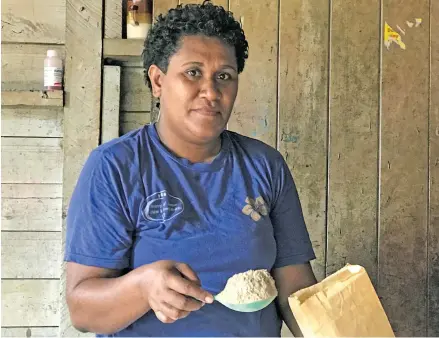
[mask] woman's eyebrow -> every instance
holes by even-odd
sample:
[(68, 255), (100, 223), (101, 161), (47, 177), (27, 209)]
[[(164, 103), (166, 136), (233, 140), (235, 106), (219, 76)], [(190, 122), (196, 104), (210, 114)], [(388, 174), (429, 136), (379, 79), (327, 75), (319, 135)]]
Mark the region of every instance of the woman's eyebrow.
[[(194, 61), (190, 61), (183, 64), (182, 65), (183, 67), (189, 65), (194, 65), (202, 67), (205, 65), (201, 62)], [(221, 66), (222, 69), (227, 68), (229, 68), (235, 71), (235, 72), (237, 71), (236, 67), (235, 67), (231, 65), (225, 64)]]

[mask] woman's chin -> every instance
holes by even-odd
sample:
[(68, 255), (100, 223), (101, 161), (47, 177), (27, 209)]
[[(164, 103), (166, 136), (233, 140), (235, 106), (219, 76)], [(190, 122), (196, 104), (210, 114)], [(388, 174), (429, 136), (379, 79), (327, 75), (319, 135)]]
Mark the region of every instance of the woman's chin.
[(220, 126), (214, 127), (208, 127), (210, 128), (200, 126), (196, 126), (196, 127), (190, 129), (190, 131), (192, 135), (195, 139), (201, 143), (208, 143), (213, 141), (217, 139), (221, 134), (225, 128), (225, 127)]

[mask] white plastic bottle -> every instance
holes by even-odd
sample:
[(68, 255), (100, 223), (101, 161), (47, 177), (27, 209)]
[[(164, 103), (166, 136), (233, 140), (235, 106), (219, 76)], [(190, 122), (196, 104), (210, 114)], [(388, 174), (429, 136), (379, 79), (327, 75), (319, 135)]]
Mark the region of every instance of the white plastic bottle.
[(62, 90), (63, 84), (62, 86), (63, 78), (63, 63), (61, 59), (58, 55), (56, 50), (48, 50), (47, 55), (44, 61), (44, 90)]

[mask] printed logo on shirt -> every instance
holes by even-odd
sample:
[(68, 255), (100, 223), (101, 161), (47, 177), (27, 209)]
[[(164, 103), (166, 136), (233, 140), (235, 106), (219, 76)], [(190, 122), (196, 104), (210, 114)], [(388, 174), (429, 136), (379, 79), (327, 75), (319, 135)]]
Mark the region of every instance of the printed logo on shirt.
[(268, 208), (264, 200), (261, 196), (260, 196), (255, 199), (255, 200), (251, 198), (247, 197), (245, 201), (247, 203), (242, 210), (244, 214), (249, 216), (256, 222), (260, 220), (262, 216), (267, 216), (268, 214)]
[(146, 205), (143, 212), (145, 218), (151, 221), (155, 221), (160, 222), (167, 221), (173, 218), (182, 213), (184, 209), (184, 205), (181, 199), (171, 195), (165, 190), (155, 193), (147, 197), (146, 201)]

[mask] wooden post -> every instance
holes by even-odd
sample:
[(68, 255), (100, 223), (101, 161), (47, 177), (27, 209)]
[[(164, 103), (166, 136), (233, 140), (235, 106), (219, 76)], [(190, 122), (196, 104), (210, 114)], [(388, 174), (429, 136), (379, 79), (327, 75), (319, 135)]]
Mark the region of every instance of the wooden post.
[(316, 260), (312, 262), (312, 266), (318, 280), (322, 280), (325, 276), (325, 257), (326, 229), (325, 224), (326, 202), (326, 176), (328, 105), (328, 76), (329, 36), (328, 32), (329, 8), (326, 0), (319, 0), (312, 2), (283, 1), (281, 5), (280, 20), (279, 79), (279, 122), (278, 147), (292, 171), (300, 197), (305, 221), (307, 225), (316, 255)]
[(429, 275), (428, 292), (429, 296), (428, 321), (428, 330), (426, 336), (433, 337), (439, 336), (439, 97), (437, 94), (439, 91), (439, 1), (430, 1), (430, 19), (431, 27), (430, 38), (431, 36), (430, 57), (431, 64), (430, 73), (431, 84), (430, 93), (429, 125), (430, 131), (429, 146), (430, 152), (429, 156), (430, 176), (430, 199), (429, 210), (428, 257), (428, 271)]
[[(378, 178), (377, 168), (378, 156), (379, 79), (380, 21), (380, 6), (378, 1), (360, 3), (354, 0), (334, 0), (332, 4), (330, 98), (330, 120), (329, 165), (327, 233), (327, 275), (331, 274), (344, 267), (347, 263), (363, 265), (372, 281), (376, 284), (377, 276), (377, 200)], [(347, 32), (345, 28), (347, 24), (351, 27)]]
[[(62, 242), (63, 254), (65, 247), (65, 219), (71, 195), (76, 184), (78, 176), (86, 159), (91, 151), (98, 146), (100, 130), (101, 71), (102, 55), (102, 28), (103, 6), (102, 0), (87, 1), (83, 0), (67, 0), (66, 19), (66, 61), (65, 88), (66, 96), (64, 114), (64, 160), (63, 183), (63, 213)], [(68, 310), (65, 300), (65, 265), (63, 264), (61, 279), (60, 324), (60, 337), (67, 337), (81, 336), (81, 334), (72, 327)]]
[(120, 84), (121, 74), (119, 66), (104, 66), (103, 81), (103, 89), (102, 112), (101, 144), (119, 136), (119, 123), (120, 101)]
[[(404, 44), (390, 43), (389, 48), (382, 46), (382, 103), (381, 126), (381, 168), (378, 291), (396, 336), (427, 336), (427, 244), (428, 160), (428, 123), (429, 61), (429, 0), (420, 0), (415, 3), (408, 0), (384, 0), (382, 4), (383, 21), (396, 31), (401, 24), (405, 28), (406, 34), (401, 33), (401, 39)], [(404, 21), (409, 19), (414, 22), (416, 18), (422, 18), (423, 22), (417, 27), (411, 27)]]

